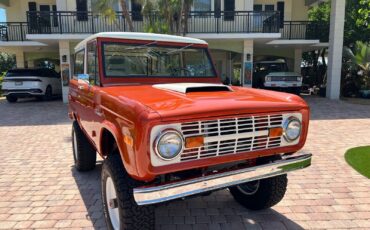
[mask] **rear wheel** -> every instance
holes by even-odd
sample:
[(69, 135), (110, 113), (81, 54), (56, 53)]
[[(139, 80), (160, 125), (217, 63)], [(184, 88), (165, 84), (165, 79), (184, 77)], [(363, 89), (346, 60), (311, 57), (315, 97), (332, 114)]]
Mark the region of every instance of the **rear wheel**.
[(96, 151), (83, 132), (76, 121), (73, 122), (72, 133), (72, 138), (73, 154), (74, 158), (75, 166), (78, 171), (88, 171), (94, 169), (96, 164), (96, 158), (97, 156)]
[(154, 223), (155, 223), (154, 214), (154, 206), (146, 205), (142, 206), (138, 206), (133, 197), (133, 189), (142, 185), (142, 183), (131, 178), (124, 169), (119, 153), (113, 153), (106, 158), (102, 166), (101, 183), (104, 214), (108, 229), (113, 230), (125, 229), (126, 230), (150, 230), (155, 228)]
[(18, 98), (14, 96), (9, 95), (7, 96), (6, 97), (6, 98), (9, 103), (13, 103), (17, 102)]
[(287, 186), (287, 174), (251, 182), (245, 183), (237, 186), (231, 187), (229, 189), (232, 195), (237, 202), (247, 208), (253, 210), (258, 210), (270, 208), (280, 202), (283, 198), (285, 194)]
[(45, 89), (45, 93), (43, 97), (43, 100), (48, 101), (52, 100), (52, 88), (51, 86), (47, 86), (46, 91)]

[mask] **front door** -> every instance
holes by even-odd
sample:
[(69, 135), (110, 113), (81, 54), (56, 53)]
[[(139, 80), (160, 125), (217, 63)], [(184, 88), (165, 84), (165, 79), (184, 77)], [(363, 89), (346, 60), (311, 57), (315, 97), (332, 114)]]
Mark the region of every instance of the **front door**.
[(40, 33), (51, 33), (51, 15), (50, 6), (48, 5), (40, 5), (40, 10), (39, 25)]

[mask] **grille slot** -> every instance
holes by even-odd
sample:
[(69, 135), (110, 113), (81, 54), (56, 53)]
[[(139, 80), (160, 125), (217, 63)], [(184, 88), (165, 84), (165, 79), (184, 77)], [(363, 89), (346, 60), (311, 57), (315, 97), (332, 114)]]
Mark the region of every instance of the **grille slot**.
[(268, 138), (268, 129), (282, 126), (283, 116), (280, 114), (276, 115), (250, 116), (242, 117), (202, 121), (196, 122), (181, 123), (181, 130), (185, 138), (190, 136), (203, 135), (206, 141), (204, 146), (197, 148), (185, 149), (181, 156), (181, 161), (186, 161), (205, 158), (234, 154), (259, 150), (264, 149), (280, 147), (281, 145), (281, 137)]
[(271, 79), (271, 81), (298, 81), (298, 77), (296, 76), (272, 76)]

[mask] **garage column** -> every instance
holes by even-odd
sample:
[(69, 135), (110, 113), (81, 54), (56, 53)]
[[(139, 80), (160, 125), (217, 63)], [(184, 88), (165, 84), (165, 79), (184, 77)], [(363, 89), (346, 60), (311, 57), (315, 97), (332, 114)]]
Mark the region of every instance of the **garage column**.
[(302, 55), (302, 49), (295, 49), (294, 52), (294, 71), (295, 73), (299, 73), (300, 75), (301, 71)]
[(345, 0), (332, 0), (331, 3), (330, 31), (329, 44), (328, 67), (328, 74), (327, 83), (326, 96), (331, 99), (339, 99), (340, 95), (340, 89), (342, 61), (343, 38), (344, 34), (345, 8)]
[(62, 86), (63, 102), (66, 103), (68, 102), (68, 94), (69, 86), (68, 88), (70, 77), (71, 79), (71, 64), (70, 55), (71, 57), (70, 46), (69, 41), (59, 41), (59, 48), (60, 62), (61, 82)]
[(242, 69), (241, 74), (242, 74), (241, 78), (241, 82), (244, 88), (245, 87), (252, 87), (253, 63), (253, 51), (254, 45), (253, 40), (244, 40), (243, 48), (242, 65)]
[(16, 64), (17, 68), (25, 68), (25, 63), (24, 54), (23, 50), (18, 50), (15, 52), (16, 60)]

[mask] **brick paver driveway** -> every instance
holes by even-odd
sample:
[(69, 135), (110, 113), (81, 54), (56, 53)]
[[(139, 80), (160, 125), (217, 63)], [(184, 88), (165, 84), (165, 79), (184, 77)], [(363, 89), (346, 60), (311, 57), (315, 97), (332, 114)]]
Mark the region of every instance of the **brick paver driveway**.
[[(156, 215), (157, 229), (300, 229), (329, 228), (340, 229), (355, 228), (370, 229), (370, 181), (353, 171), (344, 161), (343, 155), (347, 148), (363, 145), (370, 145), (370, 106), (355, 105), (318, 98), (307, 99), (312, 109), (312, 120), (305, 150), (310, 151), (314, 154), (313, 165), (308, 169), (290, 174), (288, 191), (284, 200), (272, 209), (253, 213), (243, 208), (235, 202), (226, 190), (217, 192), (210, 196), (174, 202), (157, 208)], [(83, 228), (105, 229), (105, 225), (102, 215), (99, 178), (101, 169), (100, 165), (91, 173), (78, 173), (73, 168), (71, 141), (71, 122), (67, 119), (66, 106), (59, 101), (49, 102), (26, 101), (10, 105), (1, 99), (0, 109), (0, 229)]]

